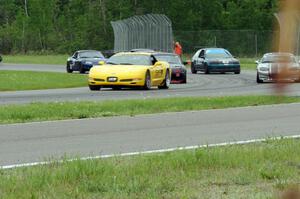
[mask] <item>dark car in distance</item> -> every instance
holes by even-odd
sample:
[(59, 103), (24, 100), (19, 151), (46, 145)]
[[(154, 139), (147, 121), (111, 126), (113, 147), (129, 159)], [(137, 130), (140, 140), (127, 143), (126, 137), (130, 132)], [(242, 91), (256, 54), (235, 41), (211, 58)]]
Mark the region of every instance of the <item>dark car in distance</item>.
[(79, 50), (81, 51), (76, 51), (72, 56), (68, 58), (67, 63), (66, 69), (68, 73), (72, 73), (74, 71), (78, 71), (81, 73), (86, 73), (84, 72), (91, 70), (89, 69), (93, 67), (93, 65), (99, 65), (99, 62), (106, 61), (106, 59), (103, 54), (99, 51), (93, 50)]
[(229, 72), (233, 72), (236, 74), (240, 74), (240, 61), (235, 58), (234, 58), (228, 50), (221, 48), (204, 48), (206, 49), (201, 49), (197, 51), (194, 55), (192, 59), (191, 68), (191, 72), (196, 75), (197, 71), (201, 71), (207, 74), (214, 72), (224, 73)]
[(171, 83), (173, 84), (184, 83), (182, 84), (187, 83), (187, 72), (186, 68), (182, 62), (179, 56), (175, 54), (171, 53), (155, 53), (154, 55), (157, 60), (159, 61), (163, 61), (168, 62), (172, 71), (171, 76)]

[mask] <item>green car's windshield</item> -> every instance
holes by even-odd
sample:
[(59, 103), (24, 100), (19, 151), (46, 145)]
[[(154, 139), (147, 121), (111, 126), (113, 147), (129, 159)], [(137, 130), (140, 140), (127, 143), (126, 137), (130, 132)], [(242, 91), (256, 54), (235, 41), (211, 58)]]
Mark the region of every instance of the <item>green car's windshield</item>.
[(205, 55), (206, 58), (212, 58), (221, 59), (232, 58), (232, 55), (227, 51), (223, 49), (208, 49), (210, 50), (206, 50)]
[(85, 51), (87, 52), (83, 52), (79, 53), (79, 57), (82, 58), (104, 58), (104, 57), (101, 52), (97, 51)]
[(296, 61), (295, 57), (288, 55), (268, 55), (263, 57), (261, 62), (264, 63), (296, 63)]
[(109, 60), (105, 63), (107, 64), (114, 65), (143, 65), (147, 66), (151, 65), (150, 56), (146, 55), (138, 54), (133, 55), (129, 54), (122, 54), (120, 55), (115, 55), (108, 59)]
[(156, 55), (155, 58), (159, 61), (164, 61), (169, 63), (170, 64), (182, 64), (181, 59), (176, 55)]

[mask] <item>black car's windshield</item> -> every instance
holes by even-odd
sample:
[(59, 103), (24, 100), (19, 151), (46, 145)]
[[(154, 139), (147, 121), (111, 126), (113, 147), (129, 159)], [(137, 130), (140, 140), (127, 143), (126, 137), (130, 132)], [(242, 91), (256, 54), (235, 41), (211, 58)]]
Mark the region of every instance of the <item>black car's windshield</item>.
[(296, 60), (294, 56), (288, 55), (268, 55), (263, 57), (261, 62), (264, 63), (296, 63)]
[(144, 65), (149, 66), (151, 62), (150, 61), (150, 56), (146, 55), (138, 54), (132, 55), (134, 54), (124, 54), (120, 55), (115, 55), (108, 59), (107, 64), (116, 65)]
[(158, 61), (164, 61), (169, 63), (170, 64), (182, 64), (181, 60), (178, 56), (174, 55), (157, 55), (155, 56)]
[(221, 59), (228, 58), (232, 58), (232, 55), (227, 51), (223, 49), (208, 49), (207, 51), (206, 49), (205, 56), (207, 58), (212, 58)]
[(84, 52), (80, 52), (79, 55), (80, 58), (104, 58), (104, 57), (101, 52), (97, 51), (88, 51)]

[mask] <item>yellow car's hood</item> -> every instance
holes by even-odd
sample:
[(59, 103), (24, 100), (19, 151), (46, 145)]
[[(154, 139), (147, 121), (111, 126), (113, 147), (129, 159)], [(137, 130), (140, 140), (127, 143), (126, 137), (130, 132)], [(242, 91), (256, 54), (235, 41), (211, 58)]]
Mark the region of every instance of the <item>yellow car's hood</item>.
[(130, 73), (145, 72), (145, 71), (149, 66), (131, 65), (103, 65), (99, 66), (95, 66), (92, 68), (90, 73), (98, 73), (110, 75), (115, 74), (113, 75), (119, 74)]

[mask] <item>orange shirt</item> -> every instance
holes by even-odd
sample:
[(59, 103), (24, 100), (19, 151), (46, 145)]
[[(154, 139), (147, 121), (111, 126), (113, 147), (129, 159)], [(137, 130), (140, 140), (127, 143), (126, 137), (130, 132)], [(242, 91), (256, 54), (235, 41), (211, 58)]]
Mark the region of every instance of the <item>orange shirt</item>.
[(176, 44), (175, 47), (174, 51), (175, 53), (176, 54), (180, 56), (182, 55), (182, 46), (180, 44)]

